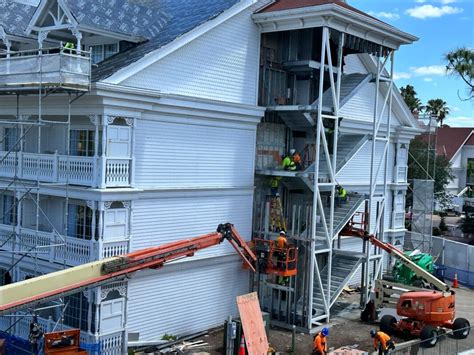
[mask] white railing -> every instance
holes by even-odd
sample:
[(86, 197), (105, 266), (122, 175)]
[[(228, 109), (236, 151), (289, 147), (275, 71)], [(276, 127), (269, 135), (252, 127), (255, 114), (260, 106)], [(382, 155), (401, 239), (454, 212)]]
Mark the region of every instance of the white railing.
[(66, 236), (67, 237), (60, 236), (56, 233), (52, 232), (37, 232), (31, 229), (0, 224), (0, 249), (19, 252), (30, 252), (34, 250), (36, 256), (41, 259), (62, 264), (65, 262), (67, 266), (74, 266), (105, 258), (121, 255), (128, 253), (128, 241), (99, 242)]
[(100, 354), (107, 355), (113, 355), (122, 354), (123, 350), (124, 332), (120, 331), (115, 333), (110, 334), (100, 337)]
[(17, 152), (9, 152), (0, 151), (0, 177), (12, 178), (16, 176), (23, 179), (30, 180), (38, 180), (43, 182), (62, 183), (66, 183), (76, 185), (98, 187), (125, 187), (130, 186), (131, 159), (122, 159), (70, 156), (54, 154), (44, 154)]
[(111, 187), (128, 186), (130, 179), (130, 165), (131, 159), (107, 159), (105, 169), (105, 186)]
[(103, 242), (101, 246), (101, 258), (103, 259), (128, 253), (128, 241), (115, 241), (113, 242)]

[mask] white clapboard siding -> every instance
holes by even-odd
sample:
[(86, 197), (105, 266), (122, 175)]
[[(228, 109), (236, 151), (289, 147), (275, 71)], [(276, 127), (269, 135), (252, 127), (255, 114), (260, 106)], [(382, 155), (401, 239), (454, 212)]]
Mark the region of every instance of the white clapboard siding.
[(242, 125), (242, 129), (229, 127), (220, 127), (146, 120), (141, 120), (136, 128), (135, 147), (135, 178), (137, 187), (164, 188), (197, 188), (222, 187), (226, 188), (237, 187), (253, 187), (256, 127)]
[[(134, 202), (132, 214), (131, 247), (132, 251), (147, 247), (160, 245), (188, 238), (192, 238), (215, 231), (218, 224), (229, 222), (233, 223), (239, 232), (246, 240), (250, 240), (251, 234), (252, 203), (253, 197), (252, 192), (243, 193), (239, 195), (222, 192), (211, 196), (179, 197), (156, 199), (141, 199)], [(204, 250), (198, 253), (199, 258), (214, 255), (230, 254), (235, 253), (228, 242), (224, 241), (221, 245)]]
[[(337, 175), (338, 182), (343, 185), (345, 184), (349, 185), (354, 184), (369, 184), (370, 174), (370, 165), (372, 150), (372, 141), (367, 141), (361, 149), (352, 158)], [(376, 147), (375, 170), (382, 156), (384, 144), (383, 142), (377, 142)], [(384, 163), (380, 169), (377, 181), (380, 183), (383, 182), (384, 178), (385, 165)], [(393, 160), (393, 154), (391, 159)], [(389, 165), (394, 163), (389, 163)]]
[(224, 257), (169, 265), (160, 270), (140, 272), (133, 275), (128, 287), (128, 299), (127, 328), (129, 333), (139, 333), (139, 340), (160, 340), (165, 333), (175, 335), (194, 333), (222, 325), (229, 315), (237, 316), (236, 296), (248, 293), (248, 272), (243, 270), (241, 262), (235, 258)]
[(344, 67), (344, 74), (363, 73), (368, 73), (367, 69), (362, 62), (358, 54), (352, 54), (344, 57), (345, 64)]
[(251, 18), (252, 11), (249, 9), (237, 15), (184, 46), (128, 79), (121, 84), (129, 86), (160, 90), (164, 92), (208, 99), (254, 105), (257, 101), (256, 94), (256, 85), (258, 76), (259, 44), (260, 33)]
[[(341, 237), (341, 249), (347, 251), (362, 253), (362, 244), (363, 240), (361, 238), (353, 237)], [(355, 272), (348, 284), (350, 286), (356, 286), (360, 285), (361, 279), (361, 269), (360, 266), (356, 273)]]
[[(375, 99), (375, 83), (368, 83), (361, 87), (357, 92), (340, 110), (340, 115), (344, 118), (358, 120), (362, 121), (373, 122)], [(382, 111), (385, 98), (385, 94), (380, 94), (378, 108), (379, 116)], [(400, 124), (392, 108), (391, 123), (392, 126), (399, 126)], [(388, 116), (388, 103), (387, 103), (382, 120), (382, 122), (387, 122)]]

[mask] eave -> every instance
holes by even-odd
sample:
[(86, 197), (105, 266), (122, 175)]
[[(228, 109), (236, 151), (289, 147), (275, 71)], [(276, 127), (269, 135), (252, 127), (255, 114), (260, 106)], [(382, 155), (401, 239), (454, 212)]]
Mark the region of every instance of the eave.
[(316, 6), (306, 7), (287, 10), (261, 13), (254, 14), (252, 17), (254, 21), (260, 28), (263, 33), (319, 27), (325, 26), (393, 49), (398, 49), (400, 45), (414, 43), (418, 38), (375, 19), (371, 18), (334, 4), (327, 4)]

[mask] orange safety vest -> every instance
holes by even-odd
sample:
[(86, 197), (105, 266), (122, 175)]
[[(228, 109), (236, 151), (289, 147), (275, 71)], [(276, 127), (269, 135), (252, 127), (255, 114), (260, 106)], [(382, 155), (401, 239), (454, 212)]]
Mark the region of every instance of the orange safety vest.
[(287, 243), (287, 238), (283, 236), (279, 235), (276, 240), (276, 244), (278, 248), (283, 249), (286, 247)]
[(378, 347), (378, 343), (379, 341), (382, 346), (383, 350), (386, 350), (387, 348), (388, 343), (390, 340), (391, 339), (390, 336), (385, 333), (381, 331), (380, 331), (378, 332), (377, 332), (373, 340), (374, 348), (376, 348)]
[(326, 337), (322, 335), (322, 334), (320, 331), (314, 339), (313, 345), (313, 349), (320, 352), (321, 353), (327, 352), (327, 348)]

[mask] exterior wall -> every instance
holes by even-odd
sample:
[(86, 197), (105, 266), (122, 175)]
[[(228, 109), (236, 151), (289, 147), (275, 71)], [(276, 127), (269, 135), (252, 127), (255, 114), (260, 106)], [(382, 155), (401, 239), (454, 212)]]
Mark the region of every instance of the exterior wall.
[(249, 187), (253, 185), (256, 125), (221, 124), (214, 122), (201, 120), (181, 120), (177, 117), (153, 116), (161, 121), (141, 120), (137, 123), (135, 153), (135, 183), (137, 187), (162, 189), (167, 188), (200, 188), (219, 187), (223, 188), (240, 187)]
[[(133, 202), (131, 234), (131, 251), (199, 236), (215, 231), (218, 224), (229, 222), (233, 223), (242, 237), (249, 240), (251, 236), (251, 227), (253, 190), (242, 190), (238, 191), (221, 191), (185, 193), (175, 193), (171, 196), (160, 198), (145, 198)], [(223, 241), (221, 245), (204, 250), (196, 254), (190, 261), (198, 258), (236, 254), (229, 243)]]
[[(340, 115), (345, 118), (350, 119), (368, 122), (373, 122), (374, 113), (375, 95), (376, 87), (375, 83), (368, 83), (359, 89), (359, 91), (340, 109)], [(385, 95), (381, 93), (379, 96), (378, 110), (379, 116), (382, 111)], [(391, 125), (396, 126), (400, 125), (392, 108)], [(388, 118), (388, 103), (381, 122), (386, 123)]]
[(344, 74), (361, 73), (368, 73), (367, 69), (362, 62), (358, 54), (351, 54), (353, 55), (348, 55), (344, 58), (345, 64), (343, 70)]
[(160, 90), (164, 92), (208, 99), (255, 105), (257, 101), (257, 88), (260, 34), (258, 28), (251, 19), (253, 7), (237, 15), (193, 41), (121, 83), (122, 85)]
[(153, 271), (146, 271), (135, 274), (129, 282), (128, 297), (128, 333), (139, 333), (139, 340), (160, 340), (163, 334), (182, 335), (196, 332), (222, 325), (228, 315), (236, 316), (238, 313), (236, 305), (236, 296), (248, 293), (248, 272), (242, 270), (242, 263), (234, 257), (221, 257), (212, 259), (172, 264), (157, 273)]

